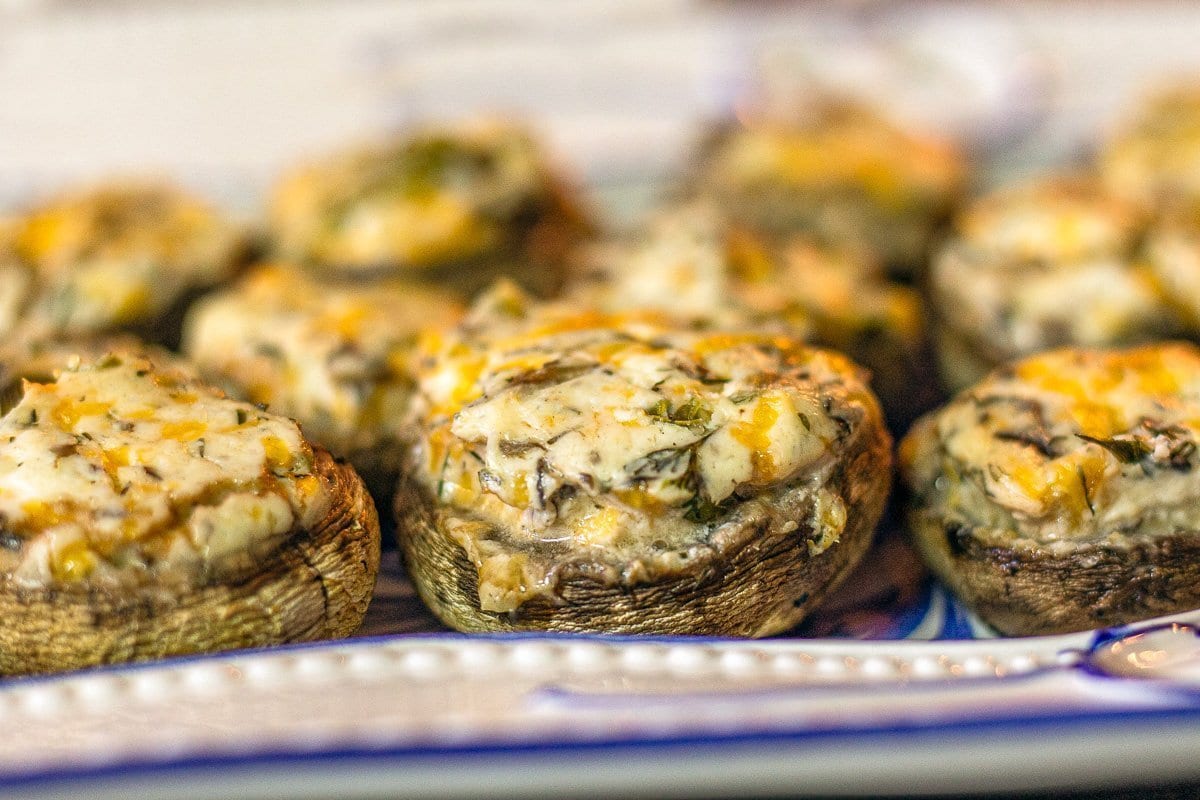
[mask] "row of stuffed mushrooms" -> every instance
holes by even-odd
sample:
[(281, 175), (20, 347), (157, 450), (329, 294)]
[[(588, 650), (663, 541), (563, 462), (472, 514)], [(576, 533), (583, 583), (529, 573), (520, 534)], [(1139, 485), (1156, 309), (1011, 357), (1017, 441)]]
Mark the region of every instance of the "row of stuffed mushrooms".
[[(1190, 290), (1200, 286), (1200, 258), (1189, 227), (1200, 187), (1185, 171), (1200, 143), (1200, 98), (1181, 91), (1152, 102), (1099, 159), (1094, 175), (1047, 179), (960, 205), (969, 174), (950, 142), (904, 129), (861, 107), (829, 102), (799, 120), (762, 119), (710, 135), (672, 205), (635, 234), (599, 240), (585, 205), (522, 129), (496, 122), (425, 131), (302, 166), (275, 187), (264, 238), (173, 187), (127, 183), (49, 201), (0, 223), (0, 321), (5, 390), (0, 436), (0, 540), (6, 614), (0, 672), (41, 671), (214, 649), (347, 635), (362, 621), (380, 561), (377, 509), (394, 508), (401, 553), (420, 596), (444, 623), (463, 630), (535, 629), (764, 636), (795, 627), (863, 558), (890, 492), (893, 436), (941, 401), (935, 362), (958, 398), (914, 425), (899, 452), (912, 497), (913, 539), (934, 570), (1002, 633), (1022, 634), (1095, 627), (1200, 605), (1190, 559), (1195, 528), (1187, 513), (1200, 412), (1200, 355), (1183, 343), (1120, 351), (1097, 348), (1193, 334)], [(1013, 359), (1061, 345), (1077, 347), (1022, 362)]]

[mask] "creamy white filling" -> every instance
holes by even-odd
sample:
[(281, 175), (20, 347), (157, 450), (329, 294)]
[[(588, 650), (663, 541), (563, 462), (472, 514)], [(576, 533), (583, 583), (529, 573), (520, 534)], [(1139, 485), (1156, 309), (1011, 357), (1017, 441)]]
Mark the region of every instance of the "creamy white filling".
[(428, 489), (442, 502), (499, 523), (507, 540), (601, 548), (630, 559), (700, 541), (739, 498), (787, 485), (834, 457), (844, 436), (855, 436), (872, 402), (852, 366), (838, 357), (809, 350), (794, 340), (762, 334), (686, 332), (653, 315), (605, 316), (559, 305), (492, 323), (446, 340), (421, 375), (417, 406), (428, 435), (416, 451)]
[(461, 311), (457, 302), (445, 292), (393, 282), (367, 286), (324, 285), (291, 267), (260, 267), (235, 289), (205, 298), (188, 314), (184, 349), (206, 374), (227, 384), (237, 394), (299, 419), (310, 436), (335, 450), (352, 450), (396, 438), (403, 425), (412, 388), (411, 356), (419, 330), (452, 324)]
[(119, 580), (123, 565), (156, 563), (158, 569), (198, 570), (237, 550), (266, 543), (301, 524), (314, 522), (328, 510), (329, 497), (311, 472), (312, 455), (294, 422), (228, 399), (179, 373), (154, 368), (148, 360), (129, 354), (114, 354), (63, 372), (55, 383), (27, 384), (23, 399), (0, 421), (0, 518), (25, 544), (13, 574), (28, 583), (41, 584), (90, 578)]

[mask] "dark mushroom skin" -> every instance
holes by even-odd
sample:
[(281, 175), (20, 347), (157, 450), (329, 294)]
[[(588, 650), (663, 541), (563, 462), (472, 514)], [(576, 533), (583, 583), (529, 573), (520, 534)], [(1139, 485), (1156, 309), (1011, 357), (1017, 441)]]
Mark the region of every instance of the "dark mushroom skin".
[(1196, 520), (1196, 444), (1200, 423), (1200, 351), (1190, 345), (1168, 343), (1121, 350), (1062, 349), (1035, 356), (997, 370), (977, 385), (959, 394), (948, 406), (922, 419), (900, 445), (901, 468), (910, 492), (910, 529), (917, 547), (932, 570), (986, 622), (1007, 635), (1051, 634), (1122, 624), (1200, 607), (1200, 521)]
[[(293, 422), (227, 398), (187, 374), (133, 352), (117, 351), (81, 363), (78, 356), (51, 381), (26, 384), (25, 394), (0, 422), (0, 503), (4, 511), (0, 542), (0, 674), (43, 673), (163, 657), (347, 636), (359, 626), (369, 603), (380, 559), (380, 536), (375, 506), (354, 469), (304, 440)], [(46, 467), (59, 476), (46, 478)]]
[[(395, 497), (398, 533), (403, 558), (423, 600), (446, 624), (464, 631), (543, 630), (590, 632), (766, 636), (793, 627), (856, 565), (869, 545), (890, 485), (890, 438), (861, 371), (837, 354), (811, 349), (786, 336), (687, 330), (658, 313), (608, 315), (560, 307), (513, 310), (511, 323), (464, 329), (431, 357), (418, 384), (416, 441)], [(507, 437), (519, 427), (529, 436), (519, 444)], [(487, 362), (475, 375), (478, 356)]]

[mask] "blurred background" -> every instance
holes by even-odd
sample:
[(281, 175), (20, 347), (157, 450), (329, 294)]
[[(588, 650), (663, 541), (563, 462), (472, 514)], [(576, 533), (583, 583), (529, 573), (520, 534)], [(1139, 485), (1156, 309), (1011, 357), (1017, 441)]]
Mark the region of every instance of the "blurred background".
[(315, 0), (193, 3), (42, 0), (0, 0), (0, 204), (8, 205), (76, 180), (132, 170), (168, 172), (225, 200), (252, 207), (269, 179), (285, 164), (418, 119), (460, 116), (485, 109), (530, 117), (564, 158), (601, 190), (643, 182), (668, 173), (687, 152), (703, 121), (735, 114), (738, 104), (811, 85), (866, 95), (901, 115), (958, 134), (984, 163), (983, 180), (1075, 157), (1088, 149), (1137, 93), (1160, 79), (1200, 71), (1200, 4), (1181, 2), (957, 2), (735, 3), (617, 0), (556, 4), (527, 0), (454, 0), (438, 3)]

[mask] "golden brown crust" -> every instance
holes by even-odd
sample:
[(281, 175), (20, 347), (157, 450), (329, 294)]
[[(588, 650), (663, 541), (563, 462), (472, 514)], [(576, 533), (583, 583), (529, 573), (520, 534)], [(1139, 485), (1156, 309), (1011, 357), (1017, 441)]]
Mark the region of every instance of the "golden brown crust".
[(379, 566), (380, 540), (376, 510), (357, 473), (320, 448), (314, 448), (313, 471), (334, 501), (329, 513), (314, 528), (295, 532), (267, 561), (239, 574), (224, 575), (202, 585), (182, 588), (157, 585), (118, 594), (84, 583), (50, 588), (23, 588), (9, 576), (0, 577), (0, 615), (6, 622), (0, 630), (0, 674), (44, 673), (105, 664), (345, 636), (355, 631), (365, 614)]
[(805, 485), (790, 485), (771, 495), (748, 500), (736, 508), (705, 544), (690, 547), (684, 568), (658, 569), (641, 560), (618, 567), (585, 557), (561, 563), (555, 570), (553, 592), (526, 601), (510, 613), (491, 613), (480, 609), (477, 568), (445, 530), (447, 523), (466, 516), (435, 504), (427, 491), (411, 479), (402, 478), (396, 497), (399, 542), (408, 570), (424, 602), (447, 624), (464, 631), (542, 630), (584, 632), (765, 636), (792, 628), (842, 580), (866, 553), (890, 487), (891, 441), (876, 413), (824, 488), (842, 498), (847, 510), (847, 525), (836, 544), (813, 557), (808, 543), (821, 534), (812, 527), (813, 490)]

